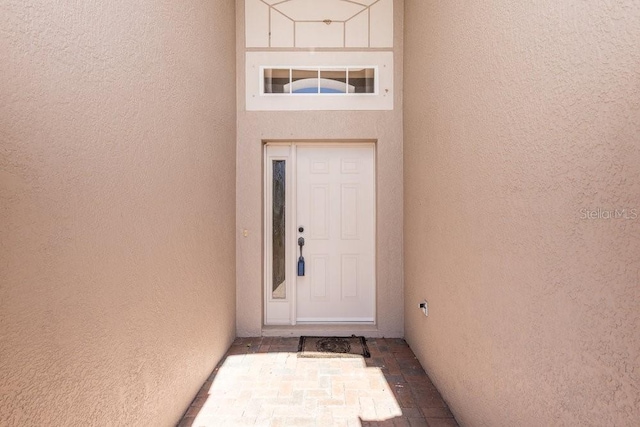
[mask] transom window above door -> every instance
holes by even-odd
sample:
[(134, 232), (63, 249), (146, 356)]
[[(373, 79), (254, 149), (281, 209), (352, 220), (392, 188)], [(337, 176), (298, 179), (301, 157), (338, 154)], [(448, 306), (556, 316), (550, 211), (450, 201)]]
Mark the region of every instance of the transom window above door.
[(315, 67), (310, 68), (290, 67), (262, 67), (263, 84), (260, 90), (262, 94), (286, 95), (305, 94), (323, 94), (364, 95), (377, 93), (376, 82), (376, 67), (355, 67), (351, 68)]
[(246, 52), (246, 110), (251, 111), (335, 110), (393, 110), (393, 84), (394, 67), (393, 52), (382, 51), (352, 52), (251, 52)]

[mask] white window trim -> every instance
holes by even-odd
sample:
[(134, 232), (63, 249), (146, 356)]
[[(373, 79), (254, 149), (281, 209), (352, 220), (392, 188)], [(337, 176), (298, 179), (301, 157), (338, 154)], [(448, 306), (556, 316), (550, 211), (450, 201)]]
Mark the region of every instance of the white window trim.
[[(279, 111), (366, 110), (393, 110), (394, 106), (393, 65), (393, 52), (379, 51), (375, 52), (246, 52), (246, 111)], [(347, 68), (375, 68), (375, 93), (371, 94), (358, 93), (340, 94), (317, 93), (303, 94), (264, 94), (264, 68), (306, 68), (316, 69)], [(295, 64), (283, 66), (281, 64)]]
[[(290, 92), (288, 93), (265, 93), (264, 86), (264, 71), (268, 69), (289, 69), (290, 83), (292, 79), (292, 70), (297, 69), (302, 69), (312, 71), (318, 71), (318, 80), (321, 80), (321, 72), (324, 70), (345, 69), (345, 71), (355, 69), (374, 69), (374, 93), (357, 93), (353, 92), (337, 93), (308, 93), (309, 96), (377, 96), (379, 93), (379, 73), (378, 66), (372, 65), (359, 65), (337, 66), (317, 66), (313, 67), (294, 65), (271, 65), (269, 66), (260, 66), (260, 96), (304, 96), (304, 94)], [(345, 84), (345, 88), (349, 83), (347, 71), (347, 81)]]

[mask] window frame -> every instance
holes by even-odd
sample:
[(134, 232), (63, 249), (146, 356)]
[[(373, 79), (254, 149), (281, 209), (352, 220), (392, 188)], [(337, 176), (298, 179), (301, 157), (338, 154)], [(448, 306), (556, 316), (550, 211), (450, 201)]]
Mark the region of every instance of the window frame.
[[(366, 52), (356, 51), (343, 52), (327, 51), (301, 52), (275, 51), (250, 51), (245, 53), (245, 111), (387, 111), (394, 110), (395, 89), (394, 84), (394, 51), (370, 51)], [(325, 94), (310, 93), (282, 94), (264, 94), (264, 69), (277, 69), (277, 67), (298, 67), (304, 69), (335, 69), (344, 68), (354, 69), (373, 68), (377, 70), (374, 93), (355, 93), (345, 94), (341, 93)]]
[[(348, 66), (336, 65), (308, 66), (309, 65), (262, 65), (259, 67), (260, 83), (259, 88), (260, 96), (299, 96), (303, 93), (297, 93), (292, 91), (293, 74), (293, 70), (313, 71), (317, 71), (318, 88), (318, 92), (305, 92), (304, 95), (321, 96), (379, 96), (379, 67), (376, 65), (346, 65)], [(348, 88), (351, 70), (373, 70), (373, 92), (351, 92), (347, 91), (338, 93), (326, 93), (321, 92), (322, 70), (335, 70), (337, 69), (345, 70), (346, 78), (345, 88)], [(265, 92), (265, 70), (289, 70), (289, 76), (290, 92)]]

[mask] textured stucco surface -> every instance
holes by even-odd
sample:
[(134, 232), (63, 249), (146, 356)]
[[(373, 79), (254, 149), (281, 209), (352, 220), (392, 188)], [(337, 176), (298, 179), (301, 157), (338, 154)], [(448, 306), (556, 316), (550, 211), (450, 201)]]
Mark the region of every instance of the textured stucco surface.
[[(640, 415), (640, 217), (633, 219), (633, 208), (640, 212), (640, 2), (627, 0), (517, 2), (502, 0), (460, 2), (409, 0), (405, 1), (405, 258), (406, 338), (463, 426), (637, 426)], [(628, 219), (608, 219), (596, 209), (627, 209)], [(425, 318), (417, 306), (424, 297), (429, 300), (430, 317)], [(584, 219), (585, 209), (595, 211), (594, 219)]]
[[(237, 94), (238, 105), (237, 174), (237, 335), (242, 336), (258, 336), (262, 333), (263, 315), (263, 216), (263, 180), (262, 176), (263, 141), (274, 140), (345, 140), (349, 139), (376, 140), (377, 160), (376, 168), (377, 202), (377, 326), (369, 335), (396, 337), (403, 337), (402, 232), (402, 178), (402, 40), (403, 0), (395, 0), (394, 5), (394, 97), (395, 109), (391, 111), (332, 111), (258, 112), (245, 110), (245, 73), (238, 73)], [(244, 23), (244, 1), (237, 0), (237, 70), (245, 70)], [(245, 229), (249, 232), (246, 238), (242, 235)]]
[(234, 1), (61, 1), (0, 0), (0, 307), (0, 425), (106, 425), (151, 426), (174, 425), (234, 337), (235, 319), (235, 188), (235, 22)]

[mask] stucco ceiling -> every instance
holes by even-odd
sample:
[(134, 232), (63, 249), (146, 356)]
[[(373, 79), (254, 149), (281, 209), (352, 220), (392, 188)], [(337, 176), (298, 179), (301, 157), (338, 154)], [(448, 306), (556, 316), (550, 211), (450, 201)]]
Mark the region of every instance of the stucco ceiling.
[(364, 11), (372, 4), (377, 2), (377, 0), (324, 0), (320, 1), (316, 0), (262, 0), (293, 21), (328, 21), (344, 22)]

